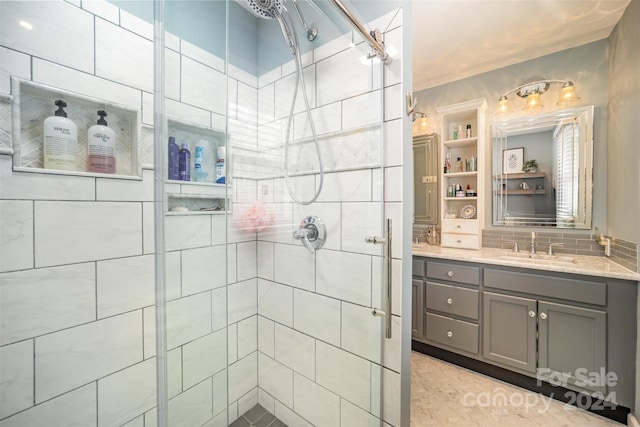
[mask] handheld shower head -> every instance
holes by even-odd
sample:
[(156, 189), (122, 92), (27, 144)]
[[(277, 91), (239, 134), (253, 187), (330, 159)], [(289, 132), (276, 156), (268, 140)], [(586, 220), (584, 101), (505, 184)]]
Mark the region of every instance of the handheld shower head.
[(282, 0), (246, 0), (246, 2), (256, 16), (265, 19), (275, 19), (280, 13), (282, 9)]

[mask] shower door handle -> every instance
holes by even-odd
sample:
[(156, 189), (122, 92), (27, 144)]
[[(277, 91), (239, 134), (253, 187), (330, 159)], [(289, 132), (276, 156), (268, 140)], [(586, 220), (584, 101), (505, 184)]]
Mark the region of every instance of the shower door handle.
[(385, 318), (385, 338), (390, 339), (392, 336), (392, 314), (391, 310), (392, 302), (392, 244), (392, 220), (387, 218), (385, 222), (384, 239), (376, 236), (367, 236), (364, 240), (368, 243), (384, 245), (383, 254), (383, 265), (384, 269), (383, 273), (384, 295), (384, 309), (373, 308), (372, 315)]

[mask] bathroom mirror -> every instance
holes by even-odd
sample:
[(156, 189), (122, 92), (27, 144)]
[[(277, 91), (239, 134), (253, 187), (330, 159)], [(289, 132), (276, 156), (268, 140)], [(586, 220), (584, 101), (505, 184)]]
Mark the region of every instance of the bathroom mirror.
[(414, 223), (432, 225), (437, 225), (439, 216), (438, 171), (438, 149), (437, 134), (429, 134), (427, 135), (414, 136), (413, 141), (414, 165)]
[(594, 107), (588, 106), (494, 122), (492, 128), (493, 160), (492, 188), (493, 198), (493, 224), (501, 226), (554, 227), (561, 228), (590, 229), (592, 218), (593, 119)]

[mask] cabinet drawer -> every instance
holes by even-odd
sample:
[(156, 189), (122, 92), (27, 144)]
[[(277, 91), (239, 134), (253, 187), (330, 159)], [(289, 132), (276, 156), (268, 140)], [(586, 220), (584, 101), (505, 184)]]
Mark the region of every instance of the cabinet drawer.
[(583, 280), (516, 272), (485, 268), (484, 273), (484, 285), (487, 287), (502, 289), (573, 301), (601, 305), (606, 305), (607, 290), (607, 286), (606, 282)]
[(426, 339), (474, 354), (478, 354), (479, 331), (478, 325), (430, 313), (426, 313)]
[(453, 281), (460, 283), (479, 285), (479, 267), (459, 265), (433, 261), (427, 261), (427, 272), (426, 276), (429, 278), (442, 280)]
[(478, 220), (452, 219), (443, 219), (442, 224), (442, 233), (453, 233), (478, 234)]
[(479, 238), (477, 234), (464, 234), (442, 233), (441, 242), (441, 247), (446, 247), (468, 249), (479, 249)]
[(426, 286), (426, 308), (465, 317), (476, 320), (478, 319), (478, 311), (479, 291), (471, 289), (433, 283), (428, 282)]
[(424, 263), (425, 263), (423, 259), (416, 259), (414, 256), (412, 266), (412, 275), (414, 276), (418, 276), (423, 277), (424, 275)]

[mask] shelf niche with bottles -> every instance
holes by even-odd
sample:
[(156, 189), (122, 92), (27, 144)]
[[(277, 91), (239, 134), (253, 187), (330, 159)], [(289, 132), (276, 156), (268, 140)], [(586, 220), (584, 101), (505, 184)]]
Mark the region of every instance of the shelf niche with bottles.
[(479, 249), (481, 245), (481, 229), (483, 220), (484, 206), (483, 200), (484, 146), (485, 122), (484, 115), (487, 105), (485, 98), (437, 108), (441, 121), (441, 130), (442, 140), (440, 150), (441, 214), (442, 233), (441, 246), (468, 249)]

